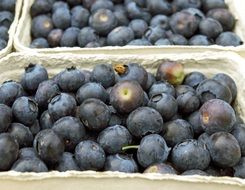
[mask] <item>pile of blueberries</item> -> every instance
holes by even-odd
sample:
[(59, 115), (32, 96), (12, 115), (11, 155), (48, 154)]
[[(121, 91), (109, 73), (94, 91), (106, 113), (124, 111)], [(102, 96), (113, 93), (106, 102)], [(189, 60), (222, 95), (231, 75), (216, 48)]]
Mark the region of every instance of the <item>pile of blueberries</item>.
[(171, 45), (197, 45), (206, 46), (216, 44), (223, 46), (238, 46), (243, 44), (242, 40), (233, 32), (236, 22), (236, 20), (226, 5), (224, 0), (66, 0), (62, 1), (54, 0), (36, 0), (32, 6), (30, 11), (32, 18), (31, 32), (33, 41), (29, 47), (34, 48), (65, 47), (86, 47), (91, 48), (109, 46), (123, 46), (128, 45), (132, 46)]
[(116, 171), (130, 173), (150, 173), (217, 176), (232, 176), (245, 178), (245, 126), (232, 107), (237, 95), (237, 87), (233, 79), (226, 74), (222, 73), (217, 74), (210, 78), (199, 72), (192, 72), (185, 75), (183, 65), (177, 62), (166, 60), (159, 64), (156, 75), (146, 71), (144, 67), (135, 63), (113, 65), (104, 63), (96, 65), (91, 71), (85, 70), (80, 70), (75, 67), (68, 68), (49, 79), (47, 70), (40, 64), (30, 64), (26, 69), (19, 82), (11, 81), (4, 82), (0, 87), (0, 171), (39, 172), (76, 170), (81, 171), (89, 170), (100, 171)]
[(12, 23), (14, 19), (15, 8), (16, 0), (1, 0), (0, 3), (0, 50), (4, 49), (7, 45), (9, 37), (8, 31), (9, 31), (10, 26)]

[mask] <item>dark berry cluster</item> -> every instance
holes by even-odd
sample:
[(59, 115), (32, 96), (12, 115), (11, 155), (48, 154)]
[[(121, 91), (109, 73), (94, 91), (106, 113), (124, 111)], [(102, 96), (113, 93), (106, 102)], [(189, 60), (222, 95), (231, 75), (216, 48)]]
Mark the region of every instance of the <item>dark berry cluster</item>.
[(62, 1), (54, 0), (36, 0), (32, 6), (30, 11), (32, 18), (31, 32), (33, 41), (29, 47), (34, 48), (65, 47), (84, 47), (123, 46), (128, 45), (132, 46), (171, 45), (199, 45), (206, 46), (216, 44), (223, 46), (238, 46), (243, 44), (242, 40), (233, 31), (235, 26), (236, 20), (226, 5), (224, 0), (66, 0)]
[(4, 82), (0, 87), (0, 171), (12, 170), (22, 172), (45, 172), (54, 170), (61, 171), (75, 170), (80, 171), (90, 170), (101, 171), (115, 171), (131, 173), (153, 173), (191, 175), (233, 176), (245, 178), (245, 126), (231, 105), (235, 101), (237, 94), (237, 87), (233, 79), (226, 74), (222, 73), (217, 74), (210, 78), (199, 72), (191, 72), (185, 76), (182, 64), (167, 60), (159, 64), (156, 75), (146, 71), (141, 65), (135, 63), (110, 65), (105, 63), (96, 65), (91, 71), (83, 70), (72, 67), (66, 69), (49, 79), (48, 72), (41, 64), (30, 64), (26, 69), (19, 82), (11, 81)]
[(0, 50), (4, 49), (7, 45), (9, 37), (9, 33), (8, 33), (10, 26), (14, 19), (15, 8), (16, 0), (1, 0), (0, 3)]

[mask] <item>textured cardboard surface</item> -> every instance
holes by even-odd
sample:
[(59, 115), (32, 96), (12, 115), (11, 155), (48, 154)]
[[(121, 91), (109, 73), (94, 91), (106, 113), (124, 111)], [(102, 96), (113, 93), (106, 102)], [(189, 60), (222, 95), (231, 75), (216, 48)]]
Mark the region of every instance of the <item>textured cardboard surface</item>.
[[(138, 189), (143, 190), (147, 190), (151, 189), (158, 190), (166, 189), (171, 190), (188, 190), (192, 189), (199, 190), (245, 190), (245, 179), (232, 178), (228, 177), (211, 177), (189, 176), (160, 175), (158, 174), (127, 174), (116, 172), (94, 172), (90, 171), (84, 172), (74, 172), (53, 172), (36, 174), (32, 173), (0, 172), (0, 189), (6, 189), (11, 190), (15, 189), (36, 190), (65, 190), (69, 189), (74, 190), (78, 190), (82, 189), (89, 190), (133, 190)], [(176, 60), (184, 65), (186, 73), (193, 71), (199, 71), (205, 73), (208, 77), (217, 73), (222, 72), (229, 74), (235, 81), (238, 87), (238, 95), (235, 104), (235, 108), (244, 120), (245, 116), (244, 110), (245, 106), (245, 88), (244, 84), (245, 62), (241, 57), (234, 53), (219, 53), (206, 53), (193, 55), (189, 54), (174, 55), (170, 54), (163, 55), (157, 54), (137, 56), (135, 55), (125, 55), (117, 56), (107, 55), (101, 56), (65, 54), (44, 54), (28, 53), (13, 53), (0, 60), (0, 83), (9, 79), (19, 80), (20, 76), (24, 71), (24, 67), (31, 63), (38, 63), (44, 65), (48, 70), (50, 77), (69, 66), (75, 66), (79, 68), (91, 69), (95, 64), (102, 63), (112, 63), (110, 64), (135, 62), (143, 65), (149, 71), (155, 72), (157, 67), (160, 62), (166, 59)]]
[[(14, 41), (14, 46), (17, 51), (27, 51), (51, 53), (58, 53), (71, 52), (79, 54), (109, 54), (113, 55), (118, 54), (145, 54), (160, 53), (158, 54), (165, 53), (184, 53), (188, 52), (195, 53), (193, 52), (216, 51), (232, 51), (236, 52), (245, 57), (245, 45), (237, 47), (224, 47), (216, 45), (208, 46), (209, 47), (201, 46), (151, 46), (145, 47), (139, 46), (127, 47), (129, 46), (123, 47), (113, 47), (91, 48), (81, 48), (77, 47), (71, 48), (63, 48), (57, 47), (59, 48), (37, 49), (30, 49), (29, 47), (31, 40), (31, 36), (30, 32), (31, 24), (30, 8), (34, 1), (35, 0), (24, 0), (23, 9), (18, 27)], [(237, 20), (235, 31), (242, 39), (245, 42), (245, 16), (244, 12), (245, 2), (244, 0), (226, 0), (230, 10)]]
[(15, 15), (14, 19), (10, 27), (8, 32), (9, 34), (9, 39), (6, 47), (0, 51), (0, 58), (4, 57), (5, 56), (10, 53), (11, 53), (13, 46), (14, 36), (17, 28), (18, 22), (21, 12), (22, 4), (23, 0), (16, 0)]

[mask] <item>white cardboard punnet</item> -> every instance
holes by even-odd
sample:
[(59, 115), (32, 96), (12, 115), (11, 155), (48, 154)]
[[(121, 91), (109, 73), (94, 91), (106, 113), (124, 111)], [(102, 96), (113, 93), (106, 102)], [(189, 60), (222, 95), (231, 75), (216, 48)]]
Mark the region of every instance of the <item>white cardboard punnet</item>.
[[(16, 33), (14, 40), (14, 46), (17, 51), (37, 52), (50, 53), (62, 53), (69, 52), (67, 53), (86, 54), (109, 54), (113, 55), (118, 54), (118, 55), (123, 54), (145, 54), (160, 53), (158, 54), (167, 53), (185, 53), (189, 52), (189, 53), (209, 51), (232, 51), (236, 52), (245, 57), (245, 44), (237, 47), (224, 47), (216, 45), (208, 46), (207, 47), (203, 46), (135, 46), (113, 47), (89, 48), (81, 48), (77, 47), (69, 48), (64, 47), (39, 49), (33, 49), (29, 48), (31, 41), (31, 21), (30, 10), (31, 6), (35, 0), (24, 0), (23, 4), (23, 8), (19, 24)], [(241, 38), (245, 43), (245, 12), (244, 14), (245, 0), (225, 0), (228, 5), (230, 11), (235, 17), (237, 21), (235, 31)]]
[(22, 5), (22, 0), (16, 0), (15, 13), (14, 19), (9, 29), (8, 33), (9, 35), (9, 39), (6, 47), (0, 51), (0, 58), (1, 58), (12, 52), (14, 37), (17, 27), (19, 18), (21, 13)]
[[(155, 72), (159, 63), (166, 59), (175, 60), (183, 64), (185, 68), (186, 73), (193, 71), (199, 71), (205, 73), (208, 77), (218, 73), (223, 72), (230, 75), (235, 81), (238, 87), (238, 94), (237, 99), (234, 104), (237, 112), (244, 121), (245, 117), (245, 87), (244, 83), (245, 79), (245, 60), (236, 54), (231, 52), (220, 52), (193, 54), (182, 54), (178, 55), (168, 54), (157, 54), (137, 56), (138, 55), (104, 55), (100, 56), (88, 55), (60, 54), (43, 54), (22, 52), (24, 53), (13, 53), (0, 60), (0, 83), (10, 79), (18, 81), (26, 66), (30, 63), (38, 63), (44, 65), (48, 70), (51, 77), (65, 68), (71, 66), (75, 66), (79, 68), (91, 69), (95, 64), (102, 63), (112, 63), (110, 64), (135, 62), (143, 65), (149, 71)], [(12, 172), (0, 172), (0, 190), (6, 190), (22, 189), (25, 190), (80, 190), (135, 190), (161, 190), (165, 189), (170, 190), (188, 190), (192, 189), (197, 190), (245, 190), (245, 179), (225, 177), (181, 176), (153, 174), (128, 174), (116, 172), (92, 172), (94, 171), (78, 172), (73, 171), (67, 172), (31, 173), (19, 173), (11, 171)]]

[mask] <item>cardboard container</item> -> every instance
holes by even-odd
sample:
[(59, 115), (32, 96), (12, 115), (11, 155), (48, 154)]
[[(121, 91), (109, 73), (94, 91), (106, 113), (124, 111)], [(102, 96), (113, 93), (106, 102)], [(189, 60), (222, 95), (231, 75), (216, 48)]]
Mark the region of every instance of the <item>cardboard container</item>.
[[(40, 173), (39, 174), (33, 173), (0, 172), (0, 189), (5, 189), (12, 190), (16, 189), (35, 190), (65, 190), (69, 189), (76, 190), (84, 189), (89, 190), (133, 190), (137, 189), (144, 190), (163, 190), (161, 189), (175, 190), (179, 189), (184, 190), (188, 190), (192, 189), (199, 190), (245, 190), (245, 179), (232, 178), (228, 177), (212, 177), (190, 176), (161, 175), (159, 174), (127, 174), (116, 172), (95, 172), (91, 171), (83, 172), (77, 172), (71, 171), (62, 173), (58, 172)], [(79, 68), (91, 69), (96, 63), (126, 63), (133, 62), (141, 64), (150, 71), (155, 72), (158, 65), (162, 60), (167, 59), (178, 61), (184, 65), (186, 73), (193, 71), (199, 71), (205, 73), (208, 77), (217, 73), (222, 72), (229, 74), (235, 81), (238, 87), (238, 95), (235, 104), (235, 108), (242, 118), (245, 119), (245, 88), (244, 84), (245, 78), (245, 60), (234, 53), (225, 53), (196, 54), (195, 57), (190, 54), (181, 54), (177, 56), (170, 54), (162, 55), (162, 54), (135, 56), (137, 55), (123, 55), (119, 56), (105, 55), (100, 57), (91, 55), (57, 54), (46, 54), (28, 53), (13, 53), (0, 60), (0, 82), (10, 79), (18, 80), (24, 69), (30, 63), (38, 63), (46, 66), (51, 77), (68, 66), (75, 66)]]
[[(29, 46), (31, 42), (31, 30), (30, 32), (31, 25), (31, 21), (30, 10), (31, 6), (35, 0), (24, 0), (22, 13), (14, 41), (14, 46), (17, 51), (39, 52), (52, 53), (61, 53), (70, 52), (80, 54), (113, 54), (111, 55), (120, 54), (145, 54), (160, 53), (158, 54), (167, 53), (184, 53), (188, 52), (195, 53), (193, 52), (216, 51), (233, 51), (239, 53), (245, 57), (245, 44), (241, 46), (235, 47), (224, 47), (216, 45), (208, 46), (209, 47), (201, 46), (150, 46), (146, 47), (138, 46), (110, 47), (94, 48), (81, 48), (77, 47), (69, 48), (60, 47), (56, 48), (38, 49), (30, 49)], [(244, 0), (226, 0), (230, 10), (237, 20), (235, 31), (241, 38), (245, 43), (245, 16), (244, 12), (245, 2)]]
[(12, 52), (14, 37), (18, 23), (21, 12), (22, 4), (22, 0), (16, 0), (15, 12), (15, 16), (13, 21), (10, 27), (8, 32), (9, 34), (9, 39), (6, 47), (0, 51), (0, 58), (1, 58)]

